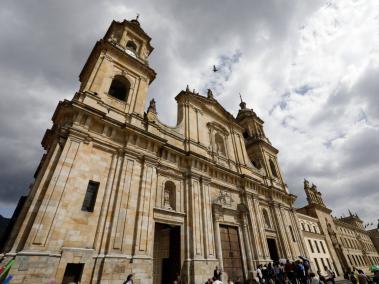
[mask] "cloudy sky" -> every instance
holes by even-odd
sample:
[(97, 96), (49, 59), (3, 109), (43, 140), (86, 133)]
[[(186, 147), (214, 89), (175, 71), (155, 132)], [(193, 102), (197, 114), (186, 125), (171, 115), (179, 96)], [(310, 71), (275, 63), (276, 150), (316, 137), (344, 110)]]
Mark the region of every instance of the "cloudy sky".
[[(155, 48), (149, 63), (159, 74), (149, 90), (149, 98), (155, 98), (161, 121), (173, 125), (176, 120), (176, 108), (175, 95), (187, 85), (203, 93), (207, 87), (212, 87), (217, 99), (233, 114), (237, 114), (240, 92), (249, 106), (265, 121), (265, 130), (271, 141), (280, 151), (281, 168), (291, 192), (299, 196), (297, 206), (305, 204), (302, 186), (304, 177), (316, 184), (336, 216), (346, 214), (348, 208), (356, 212), (369, 223), (378, 220), (379, 129), (379, 0), (302, 1), (283, 1), (278, 0), (236, 1), (225, 0), (203, 1), (178, 1), (172, 0), (150, 1), (76, 1), (25, 1), (3, 0), (0, 5), (0, 152), (0, 214), (10, 216), (19, 196), (26, 193), (43, 152), (40, 142), (46, 129), (51, 126), (51, 117), (59, 100), (70, 99), (78, 88), (78, 75), (95, 42), (102, 37), (112, 20), (132, 19), (139, 13), (142, 27), (152, 38), (152, 44)], [(210, 70), (214, 63), (221, 71), (215, 74)]]

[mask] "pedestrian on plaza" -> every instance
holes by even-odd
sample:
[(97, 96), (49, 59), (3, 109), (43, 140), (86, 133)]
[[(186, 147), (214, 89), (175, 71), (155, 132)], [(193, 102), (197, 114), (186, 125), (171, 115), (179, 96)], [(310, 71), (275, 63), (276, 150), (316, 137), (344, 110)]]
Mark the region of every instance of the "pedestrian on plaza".
[(212, 284), (213, 282), (214, 281), (210, 278), (204, 283), (207, 284)]
[(214, 278), (217, 280), (221, 280), (222, 271), (217, 267), (219, 266), (216, 266), (214, 272)]
[(327, 274), (326, 278), (326, 282), (328, 283), (335, 284), (335, 275), (333, 271), (327, 267), (325, 266), (324, 268)]
[(357, 284), (358, 282), (358, 274), (354, 266), (353, 269), (353, 270), (350, 274), (350, 280), (353, 284)]
[(275, 276), (274, 270), (271, 263), (269, 263), (267, 267), (267, 277), (266, 281), (270, 284), (274, 284), (274, 280)]
[(325, 282), (325, 278), (318, 269), (317, 274), (320, 281), (320, 284), (324, 284)]
[(367, 278), (365, 274), (362, 270), (358, 270), (358, 280), (359, 284), (366, 284), (368, 283)]
[(126, 281), (122, 284), (133, 284), (133, 281), (132, 277), (133, 279), (133, 274), (130, 274), (128, 275)]
[(212, 278), (213, 282), (211, 283), (216, 284), (223, 284), (221, 280), (217, 279), (214, 277)]
[(259, 283), (264, 283), (262, 271), (262, 266), (261, 264), (259, 265), (258, 266), (256, 270), (257, 276), (259, 280)]
[(319, 277), (315, 275), (316, 274), (312, 272), (309, 274), (310, 278), (310, 283), (308, 284), (319, 284), (320, 282), (320, 281)]
[(310, 278), (309, 277), (310, 267), (310, 263), (308, 259), (303, 259), (303, 263), (305, 274), (306, 279)]
[(374, 276), (372, 280), (374, 282), (372, 283), (379, 284), (379, 270), (378, 270), (374, 272)]

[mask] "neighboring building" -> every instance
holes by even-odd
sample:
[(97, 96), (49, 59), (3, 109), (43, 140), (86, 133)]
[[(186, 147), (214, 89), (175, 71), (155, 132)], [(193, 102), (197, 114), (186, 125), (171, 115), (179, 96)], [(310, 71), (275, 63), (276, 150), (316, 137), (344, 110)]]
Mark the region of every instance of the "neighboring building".
[(363, 221), (359, 218), (357, 214), (352, 214), (349, 210), (349, 216), (341, 218), (335, 219), (335, 223), (337, 227), (337, 237), (343, 249), (343, 253), (348, 262), (349, 267), (354, 267), (363, 268), (367, 269), (371, 265), (379, 263), (379, 257), (378, 252), (375, 247), (370, 237), (370, 233), (364, 229)]
[(41, 143), (46, 151), (42, 160), (33, 185), (7, 245), (8, 257), (16, 256), (16, 261), (10, 273), (14, 276), (12, 283), (46, 283), (53, 278), (58, 283), (78, 282), (87, 283), (120, 283), (130, 273), (134, 273), (135, 283), (170, 283), (178, 272), (186, 283), (203, 283), (212, 275), (216, 265), (222, 268), (224, 278), (250, 278), (258, 263), (266, 263), (280, 258), (297, 259), (299, 255), (308, 256), (293, 204), (296, 197), (288, 192), (277, 158), (278, 151), (265, 136), (262, 120), (243, 102), (236, 118), (217, 102), (210, 89), (204, 97), (188, 88), (177, 95), (178, 113), (177, 125), (173, 127), (165, 125), (158, 120), (154, 99), (145, 113), (148, 87), (157, 75), (148, 64), (148, 57), (154, 48), (150, 45), (150, 38), (142, 29), (137, 20), (120, 22), (113, 22), (102, 40), (97, 42), (80, 75), (80, 88), (71, 101), (60, 102), (53, 116), (53, 127), (47, 131)]
[[(367, 231), (373, 244), (378, 252), (379, 252), (379, 219), (378, 222), (377, 228), (373, 229)], [(379, 259), (377, 259), (377, 263), (379, 263)]]
[(303, 233), (305, 242), (309, 253), (311, 268), (314, 272), (319, 271), (325, 276), (326, 272), (324, 268), (325, 266), (332, 269), (334, 271), (336, 271), (334, 262), (330, 254), (329, 249), (326, 243), (326, 237), (323, 233), (319, 225), (318, 219), (310, 216), (299, 213), (297, 213), (298, 220), (300, 224), (300, 227)]
[(379, 256), (369, 236), (369, 232), (364, 229), (363, 222), (358, 216), (350, 213), (350, 217), (336, 218), (331, 215), (332, 210), (326, 207), (321, 194), (315, 185), (309, 186), (309, 183), (306, 179), (303, 186), (307, 196), (308, 205), (304, 207), (297, 209), (298, 215), (298, 219), (308, 246), (311, 258), (314, 264), (313, 268), (323, 272), (323, 267), (332, 268), (339, 275), (346, 271), (350, 271), (353, 267), (368, 271), (369, 266), (379, 263)]

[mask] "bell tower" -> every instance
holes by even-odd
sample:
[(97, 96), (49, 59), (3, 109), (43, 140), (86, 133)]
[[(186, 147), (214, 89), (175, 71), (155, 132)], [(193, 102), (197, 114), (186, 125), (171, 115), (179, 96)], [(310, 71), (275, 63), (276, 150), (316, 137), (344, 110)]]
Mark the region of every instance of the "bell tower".
[(256, 113), (253, 110), (246, 107), (246, 103), (241, 98), (240, 109), (237, 115), (236, 119), (239, 124), (244, 129), (243, 136), (245, 140), (245, 144), (248, 155), (253, 166), (260, 170), (263, 168), (266, 174), (266, 180), (269, 185), (282, 190), (288, 191), (282, 177), (277, 158), (278, 150), (274, 147), (266, 136), (263, 127), (264, 121), (258, 117)]
[(155, 71), (149, 67), (148, 58), (153, 49), (150, 43), (151, 39), (142, 28), (137, 18), (129, 21), (125, 20), (121, 22), (113, 21), (110, 26), (104, 37), (96, 43), (79, 76), (80, 84), (80, 89), (77, 97), (84, 103), (93, 106), (99, 104), (120, 113), (143, 116), (147, 94), (148, 86), (154, 79), (156, 75)]

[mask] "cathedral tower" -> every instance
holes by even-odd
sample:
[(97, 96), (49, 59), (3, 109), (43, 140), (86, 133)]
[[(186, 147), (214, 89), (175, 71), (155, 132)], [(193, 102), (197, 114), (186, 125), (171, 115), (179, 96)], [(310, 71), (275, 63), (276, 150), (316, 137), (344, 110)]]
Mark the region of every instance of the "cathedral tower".
[(79, 78), (81, 83), (79, 94), (80, 100), (86, 104), (90, 105), (97, 104), (106, 105), (115, 109), (114, 111), (130, 115), (143, 115), (147, 94), (148, 86), (154, 79), (156, 75), (155, 71), (148, 66), (148, 58), (153, 49), (150, 43), (151, 38), (144, 32), (137, 19), (129, 21), (125, 20), (122, 22), (113, 21), (111, 25), (103, 38), (96, 43), (80, 74)]
[(246, 107), (246, 103), (241, 98), (240, 109), (235, 120), (244, 128), (243, 135), (245, 142), (246, 149), (252, 164), (258, 169), (263, 169), (266, 174), (266, 181), (269, 186), (288, 192), (287, 186), (285, 185), (279, 166), (277, 156), (279, 151), (274, 147), (266, 136), (263, 127), (264, 121), (260, 118), (257, 115), (253, 110)]

